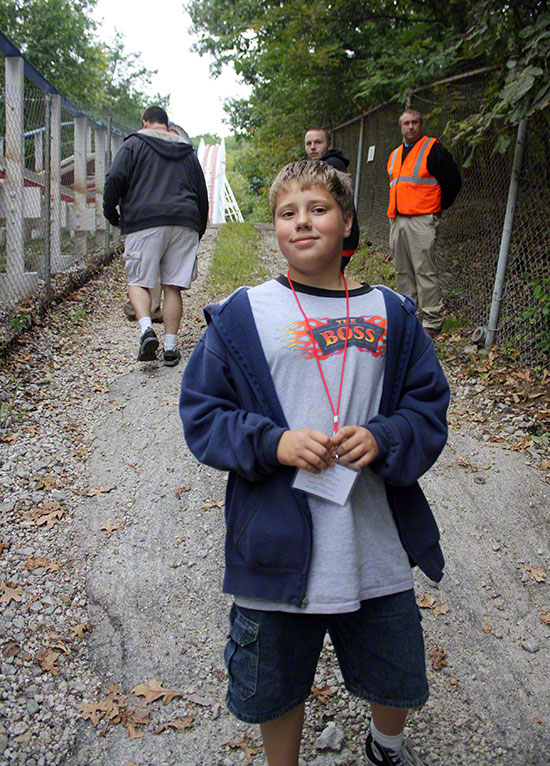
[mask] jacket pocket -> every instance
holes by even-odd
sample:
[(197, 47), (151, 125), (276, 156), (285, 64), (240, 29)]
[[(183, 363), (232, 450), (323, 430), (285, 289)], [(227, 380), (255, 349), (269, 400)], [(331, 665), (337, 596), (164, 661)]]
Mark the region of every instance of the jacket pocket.
[(229, 638), (224, 651), (224, 657), (229, 679), (229, 695), (244, 702), (256, 694), (258, 676), (259, 654), (259, 624), (252, 621), (240, 613), (234, 604), (230, 614), (230, 631)]

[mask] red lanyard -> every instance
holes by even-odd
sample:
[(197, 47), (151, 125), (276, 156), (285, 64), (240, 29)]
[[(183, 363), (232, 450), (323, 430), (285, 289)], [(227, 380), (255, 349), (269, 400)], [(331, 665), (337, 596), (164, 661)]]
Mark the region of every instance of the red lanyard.
[(343, 273), (341, 275), (344, 281), (346, 296), (346, 334), (343, 355), (337, 406), (335, 410), (322, 368), (318, 352), (318, 344), (314, 336), (307, 316), (302, 308), (288, 271), (287, 272), (287, 278), (295, 298), (297, 304), (305, 320), (307, 326), (308, 332), (313, 344), (313, 351), (329, 402), (333, 416), (333, 435), (339, 430), (339, 414), (344, 374), (349, 333), (349, 321), (350, 317), (349, 306), (349, 296), (346, 278)]

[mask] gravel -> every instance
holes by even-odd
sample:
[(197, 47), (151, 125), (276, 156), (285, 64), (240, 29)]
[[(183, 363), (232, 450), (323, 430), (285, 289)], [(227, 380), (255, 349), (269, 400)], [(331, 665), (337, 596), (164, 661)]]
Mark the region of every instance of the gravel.
[[(0, 370), (0, 517), (3, 525), (0, 540), (0, 765), (131, 766), (237, 766), (243, 763), (265, 766), (257, 728), (239, 723), (224, 709), (225, 671), (223, 662), (228, 600), (222, 593), (224, 475), (196, 463), (185, 448), (176, 409), (183, 363), (176, 369), (136, 362), (138, 331), (121, 313), (125, 282), (119, 260), (53, 310), (41, 326), (21, 338)], [(448, 573), (439, 587), (417, 573), (417, 595), (435, 598), (434, 606), (422, 608), (431, 696), (425, 707), (410, 716), (406, 732), (427, 766), (488, 764), (542, 766), (550, 762), (550, 701), (548, 695), (550, 626), (540, 618), (550, 612), (548, 589), (548, 471), (541, 468), (548, 456), (544, 440), (514, 450), (532, 434), (537, 411), (521, 409), (496, 396), (459, 360), (445, 364), (453, 391), (449, 445), (422, 483), (440, 521)], [(332, 646), (327, 639), (314, 683), (319, 692), (308, 700), (301, 763), (331, 766), (360, 765), (368, 709), (345, 691)], [(184, 299), (184, 318), (178, 341), (185, 359), (204, 328), (202, 306), (208, 301), (202, 275)], [(269, 227), (264, 227), (262, 257), (274, 275), (283, 268)], [(153, 679), (179, 694), (163, 704), (137, 693)], [(205, 275), (216, 228), (211, 227), (201, 245), (200, 274)], [(82, 715), (101, 699), (104, 713), (97, 725)], [(432, 664), (432, 654), (443, 660), (437, 670)]]

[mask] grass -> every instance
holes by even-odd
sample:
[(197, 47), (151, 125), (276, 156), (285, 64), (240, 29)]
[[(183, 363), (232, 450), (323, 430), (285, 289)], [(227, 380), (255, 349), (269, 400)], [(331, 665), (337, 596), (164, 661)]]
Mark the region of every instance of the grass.
[(209, 282), (208, 289), (211, 297), (229, 294), (242, 285), (252, 285), (269, 279), (269, 275), (259, 262), (258, 251), (261, 246), (261, 236), (252, 224), (231, 222), (223, 225), (220, 230), (216, 240), (209, 273)]
[(389, 287), (395, 290), (395, 273), (390, 255), (367, 245), (362, 245), (357, 250), (353, 256), (346, 270), (346, 274), (353, 277), (355, 280), (373, 285), (381, 284)]

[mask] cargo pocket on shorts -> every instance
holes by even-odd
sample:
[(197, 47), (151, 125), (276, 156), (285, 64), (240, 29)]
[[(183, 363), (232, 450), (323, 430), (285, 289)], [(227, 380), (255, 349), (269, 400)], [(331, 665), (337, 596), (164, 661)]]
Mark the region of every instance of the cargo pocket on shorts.
[(242, 701), (248, 700), (256, 693), (258, 676), (259, 654), (259, 625), (240, 614), (234, 605), (230, 614), (230, 630), (229, 639), (225, 648), (224, 657), (229, 679), (229, 691), (231, 696)]
[(142, 240), (139, 236), (140, 232), (135, 233), (129, 233), (126, 237), (124, 254), (125, 266), (125, 270), (129, 284), (140, 280), (140, 269), (142, 258), (142, 249), (143, 245)]

